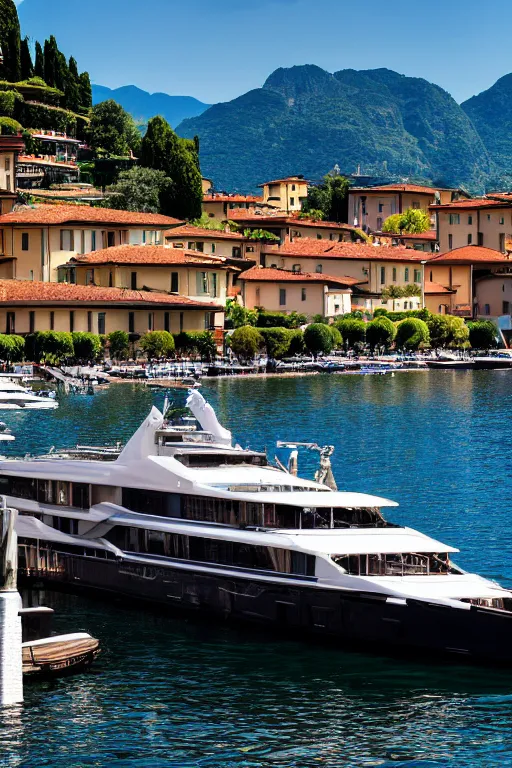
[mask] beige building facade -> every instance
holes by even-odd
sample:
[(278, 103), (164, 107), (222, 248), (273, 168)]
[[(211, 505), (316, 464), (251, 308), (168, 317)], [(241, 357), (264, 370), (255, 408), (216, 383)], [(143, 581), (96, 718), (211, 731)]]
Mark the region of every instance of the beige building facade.
[(280, 210), (288, 213), (300, 211), (302, 207), (302, 203), (306, 200), (308, 192), (308, 184), (303, 176), (293, 176), (271, 181), (259, 185), (263, 191), (263, 202), (275, 206)]
[(507, 202), (488, 199), (462, 201), (445, 206), (433, 206), (432, 210), (437, 213), (439, 246), (442, 253), (471, 245), (483, 247), (499, 251), (503, 253), (512, 252), (512, 201)]
[[(434, 188), (409, 184), (391, 184), (376, 187), (360, 188), (354, 188), (349, 191), (348, 200), (349, 222), (355, 226), (360, 227), (366, 232), (381, 232), (383, 224), (389, 216), (401, 213), (410, 208), (418, 209), (430, 214), (429, 207), (439, 200), (439, 191)], [(432, 227), (435, 227), (435, 219), (432, 215)]]
[(216, 316), (222, 316), (223, 308), (216, 302), (199, 302), (180, 297), (161, 294), (119, 290), (114, 288), (86, 287), (75, 285), (0, 280), (0, 327), (7, 333), (25, 334), (49, 330), (73, 332), (80, 331), (104, 334), (119, 330), (142, 335), (151, 330), (166, 330), (170, 332), (214, 330)]
[(155, 245), (163, 242), (163, 233), (171, 227), (181, 223), (174, 219), (156, 214), (142, 214), (76, 205), (43, 205), (32, 208), (26, 207), (0, 217), (0, 278), (56, 282), (58, 278), (58, 267), (74, 256), (124, 244), (140, 244)]
[(335, 317), (350, 312), (352, 288), (358, 282), (350, 278), (336, 278), (332, 276), (303, 273), (299, 274), (279, 269), (269, 269), (256, 267), (241, 274), (240, 279), (242, 286), (242, 301), (244, 306), (250, 310), (260, 306), (269, 311), (276, 311), (288, 313), (294, 311), (305, 314), (310, 318), (318, 314), (327, 317)]

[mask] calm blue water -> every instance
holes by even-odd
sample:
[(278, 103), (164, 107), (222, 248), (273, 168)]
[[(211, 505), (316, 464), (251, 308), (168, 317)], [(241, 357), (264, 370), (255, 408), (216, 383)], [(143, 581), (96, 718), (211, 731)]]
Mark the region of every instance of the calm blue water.
[[(207, 767), (280, 768), (399, 766), (419, 768), (512, 766), (512, 674), (470, 668), (415, 664), (282, 640), (260, 631), (187, 621), (117, 603), (46, 593), (44, 601), (58, 610), (58, 629), (90, 631), (101, 640), (104, 652), (88, 675), (26, 687), (25, 707), (0, 714), (0, 766), (65, 768), (88, 766), (127, 768)], [(226, 380), (205, 383), (202, 390), (242, 445), (273, 450), (277, 439), (304, 440), (335, 444), (333, 467), (340, 488), (368, 491), (395, 499), (402, 505), (389, 516), (461, 548), (457, 562), (512, 587), (512, 484), (509, 461), (512, 444), (509, 415), (512, 372), (434, 372), (380, 377), (321, 376), (290, 379)], [(164, 394), (123, 383), (93, 397), (68, 397), (56, 413), (5, 413), (1, 415), (18, 437), (12, 452), (20, 454), (89, 441), (96, 443), (128, 438), (154, 402), (161, 406)], [(301, 455), (300, 473), (311, 477), (317, 465), (315, 454)]]

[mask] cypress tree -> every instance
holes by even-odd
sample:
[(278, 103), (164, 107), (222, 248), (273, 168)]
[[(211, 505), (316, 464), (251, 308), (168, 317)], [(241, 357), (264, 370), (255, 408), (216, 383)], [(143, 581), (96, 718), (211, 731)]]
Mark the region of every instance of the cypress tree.
[(21, 76), (22, 80), (27, 80), (33, 76), (34, 71), (29, 45), (29, 40), (26, 36), (21, 42), (20, 52), (21, 66)]
[(82, 110), (89, 110), (92, 106), (92, 91), (90, 79), (88, 72), (82, 72), (79, 77), (80, 105)]
[(70, 57), (66, 80), (64, 86), (65, 99), (67, 108), (75, 112), (79, 110), (81, 103), (80, 84), (77, 63), (74, 57)]
[(44, 74), (45, 76), (44, 67), (44, 59), (43, 50), (40, 43), (36, 41), (35, 48), (35, 61), (34, 72), (35, 76), (39, 77), (44, 80)]
[(20, 28), (17, 11), (13, 0), (0, 0), (0, 46), (2, 50), (3, 62), (0, 66), (0, 78), (12, 82), (18, 82), (21, 78), (20, 41)]
[(57, 53), (58, 51), (55, 37), (50, 35), (50, 39), (45, 40), (44, 47), (44, 79), (47, 85), (51, 87), (56, 87), (57, 67)]

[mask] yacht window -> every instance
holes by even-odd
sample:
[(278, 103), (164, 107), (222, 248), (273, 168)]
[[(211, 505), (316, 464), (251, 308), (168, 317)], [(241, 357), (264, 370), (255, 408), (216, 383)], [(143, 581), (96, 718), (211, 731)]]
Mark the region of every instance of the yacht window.
[(171, 557), (197, 562), (217, 564), (257, 570), (267, 570), (275, 572), (314, 576), (315, 568), (315, 557), (306, 553), (266, 546), (172, 533), (116, 526), (107, 533), (105, 538), (121, 549), (142, 554)]
[(409, 553), (372, 554), (357, 555), (331, 555), (333, 561), (351, 575), (374, 576), (400, 576), (415, 575), (460, 574), (460, 570), (453, 566), (447, 553), (435, 554)]

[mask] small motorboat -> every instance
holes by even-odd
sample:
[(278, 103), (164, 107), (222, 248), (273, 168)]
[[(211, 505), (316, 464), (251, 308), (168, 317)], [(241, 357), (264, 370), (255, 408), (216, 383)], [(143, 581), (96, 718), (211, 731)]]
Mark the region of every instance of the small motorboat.
[(0, 422), (0, 441), (7, 442), (14, 441), (15, 439), (14, 435), (11, 434), (11, 431), (4, 422)]
[(62, 635), (53, 635), (49, 634), (54, 611), (50, 608), (40, 606), (33, 608), (25, 608), (20, 611), (22, 622), (22, 656), (23, 674), (28, 677), (52, 677), (62, 675), (76, 674), (83, 671), (89, 667), (100, 652), (99, 641), (86, 632), (81, 632)]

